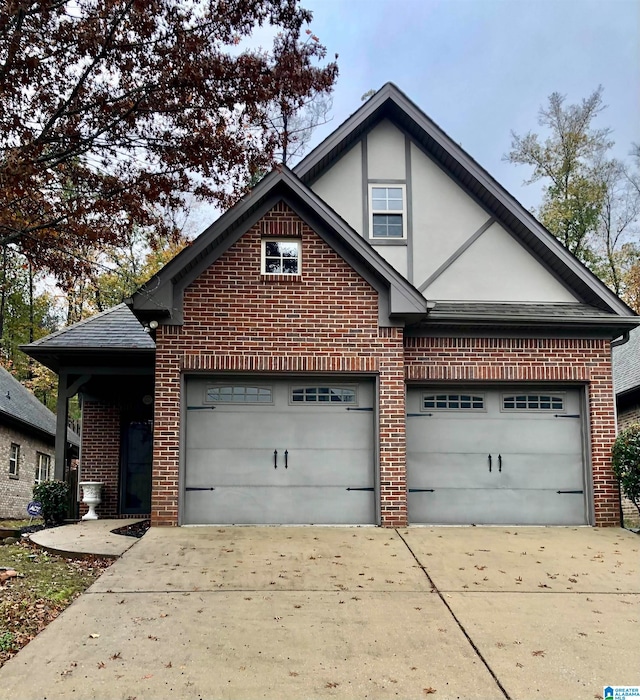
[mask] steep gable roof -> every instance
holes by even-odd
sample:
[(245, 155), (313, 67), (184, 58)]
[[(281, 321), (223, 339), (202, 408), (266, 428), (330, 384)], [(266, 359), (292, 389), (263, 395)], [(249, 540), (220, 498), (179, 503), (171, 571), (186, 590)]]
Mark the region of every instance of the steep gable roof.
[(294, 173), (309, 186), (381, 120), (388, 119), (407, 134), (466, 191), (483, 206), (530, 250), (539, 261), (550, 268), (585, 304), (622, 316), (633, 316), (633, 312), (574, 256), (568, 251), (509, 193), (414, 103), (392, 83), (387, 83), (323, 142), (312, 151), (294, 168)]
[(278, 202), (283, 201), (359, 273), (377, 289), (386, 308), (381, 310), (382, 316), (399, 320), (416, 320), (427, 315), (428, 302), (416, 289), (319, 197), (292, 174), (290, 170), (283, 166), (264, 177), (242, 200), (223, 215), (188, 247), (182, 251), (134, 294), (129, 303), (134, 313), (141, 319), (164, 319), (168, 323), (178, 324), (182, 322), (182, 295), (186, 287)]
[[(34, 430), (54, 438), (56, 431), (56, 416), (6, 370), (0, 366), (0, 418), (8, 419), (14, 424), (28, 430)], [(79, 436), (74, 432), (68, 429), (67, 440), (73, 444), (79, 445)]]

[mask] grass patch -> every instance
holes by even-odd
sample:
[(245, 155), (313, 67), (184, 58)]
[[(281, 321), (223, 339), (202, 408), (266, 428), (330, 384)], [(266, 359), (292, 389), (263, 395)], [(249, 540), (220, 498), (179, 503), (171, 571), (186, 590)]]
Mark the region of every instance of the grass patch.
[(44, 521), (40, 518), (28, 518), (26, 519), (0, 519), (0, 529), (4, 528), (9, 529), (19, 529), (25, 527), (37, 525), (41, 525)]
[(72, 559), (48, 553), (27, 542), (21, 542), (15, 545), (0, 546), (0, 568), (14, 569), (20, 576), (8, 580), (0, 589), (0, 667), (54, 619), (112, 563), (111, 559), (95, 557)]

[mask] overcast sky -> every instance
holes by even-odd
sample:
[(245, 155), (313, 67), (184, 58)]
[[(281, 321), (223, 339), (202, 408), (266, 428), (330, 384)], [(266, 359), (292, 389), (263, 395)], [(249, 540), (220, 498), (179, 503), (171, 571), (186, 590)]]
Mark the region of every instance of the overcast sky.
[(312, 144), (318, 143), (360, 106), (363, 93), (391, 81), (527, 207), (538, 204), (538, 188), (521, 186), (528, 173), (527, 168), (503, 162), (501, 157), (510, 149), (511, 129), (520, 134), (538, 129), (537, 112), (554, 90), (567, 95), (567, 103), (578, 102), (589, 95), (601, 84), (604, 88), (604, 102), (607, 106), (594, 124), (612, 128), (616, 155), (625, 158), (633, 142), (640, 142), (640, 0), (301, 0), (301, 4), (314, 12), (311, 28), (332, 55), (338, 53), (339, 77), (334, 93), (333, 121), (316, 131)]

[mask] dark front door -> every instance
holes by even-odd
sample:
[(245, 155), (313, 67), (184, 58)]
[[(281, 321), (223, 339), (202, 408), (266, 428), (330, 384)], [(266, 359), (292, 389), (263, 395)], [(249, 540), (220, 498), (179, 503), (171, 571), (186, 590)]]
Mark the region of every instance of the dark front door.
[(125, 424), (123, 438), (123, 449), (121, 475), (121, 513), (126, 514), (149, 514), (151, 507), (151, 481), (153, 438), (153, 423), (150, 419), (141, 421), (130, 421)]

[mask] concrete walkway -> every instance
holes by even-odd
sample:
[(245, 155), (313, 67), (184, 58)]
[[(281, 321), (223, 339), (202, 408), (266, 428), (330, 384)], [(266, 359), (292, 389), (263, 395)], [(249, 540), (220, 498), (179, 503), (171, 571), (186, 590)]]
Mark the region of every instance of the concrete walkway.
[(624, 530), (580, 528), (415, 528), (391, 530), (372, 528), (218, 528), (152, 529), (107, 570), (94, 585), (0, 671), (0, 699), (76, 698), (113, 700), (171, 698), (384, 698), (489, 699), (569, 698), (591, 700), (602, 695), (604, 685), (640, 685), (640, 537)]
[(72, 556), (83, 556), (92, 554), (100, 556), (117, 558), (135, 544), (136, 538), (111, 533), (112, 530), (136, 523), (141, 519), (102, 519), (90, 521), (81, 521), (77, 523), (38, 531), (30, 535), (30, 540), (42, 548), (55, 553)]

